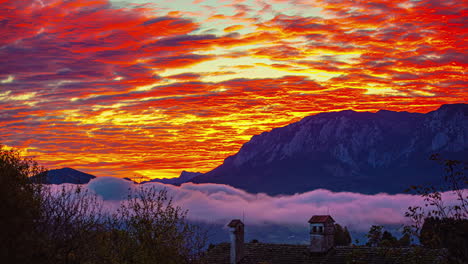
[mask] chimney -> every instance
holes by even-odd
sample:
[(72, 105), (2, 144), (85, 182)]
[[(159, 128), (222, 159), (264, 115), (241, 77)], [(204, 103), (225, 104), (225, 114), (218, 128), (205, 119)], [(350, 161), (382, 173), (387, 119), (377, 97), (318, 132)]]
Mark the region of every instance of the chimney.
[(244, 225), (241, 220), (237, 219), (233, 219), (228, 225), (230, 229), (231, 234), (230, 235), (231, 244), (230, 253), (230, 264), (236, 264), (240, 262), (244, 255)]
[(311, 242), (310, 247), (310, 251), (314, 253), (327, 253), (330, 249), (334, 247), (334, 231), (335, 233), (334, 219), (329, 215), (315, 215), (309, 220), (310, 228), (310, 238)]

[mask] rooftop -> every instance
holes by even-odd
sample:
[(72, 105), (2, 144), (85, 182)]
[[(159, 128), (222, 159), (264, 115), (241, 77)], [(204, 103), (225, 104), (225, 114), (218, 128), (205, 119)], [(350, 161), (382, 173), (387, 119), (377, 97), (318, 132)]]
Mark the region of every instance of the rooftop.
[[(431, 250), (419, 248), (389, 248), (367, 247), (355, 246), (337, 247), (324, 254), (314, 254), (310, 252), (308, 245), (273, 244), (261, 243), (245, 243), (245, 256), (238, 264), (318, 264), (326, 263), (333, 264), (358, 263), (377, 264), (385, 263), (387, 264), (408, 263), (410, 260), (414, 262), (414, 258), (418, 258), (419, 263), (438, 263), (437, 260), (443, 258), (444, 251)], [(207, 255), (207, 264), (229, 264), (230, 248), (230, 243), (221, 243), (208, 250)]]
[(309, 223), (322, 223), (331, 222), (335, 222), (333, 218), (329, 215), (313, 215), (309, 221)]
[(244, 225), (241, 220), (237, 219), (235, 219), (231, 221), (228, 225), (228, 227), (235, 227), (239, 225), (243, 225), (242, 226)]

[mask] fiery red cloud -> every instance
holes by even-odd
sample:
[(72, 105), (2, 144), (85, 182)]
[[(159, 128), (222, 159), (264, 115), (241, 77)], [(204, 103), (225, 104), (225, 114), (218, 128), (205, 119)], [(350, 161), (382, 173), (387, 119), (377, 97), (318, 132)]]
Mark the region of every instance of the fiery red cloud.
[[(177, 175), (180, 170), (208, 171), (221, 163), (223, 159), (237, 151), (251, 136), (317, 112), (350, 109), (369, 112), (381, 109), (427, 112), (443, 103), (468, 102), (466, 69), (468, 56), (466, 43), (467, 5), (461, 1), (382, 1), (361, 2), (338, 0), (321, 0), (301, 5), (321, 9), (321, 16), (307, 16), (305, 12), (278, 12), (276, 5), (289, 3), (281, 0), (270, 5), (258, 0), (256, 7), (234, 2), (223, 5), (235, 13), (220, 13), (198, 1), (209, 13), (179, 10), (169, 10), (147, 5), (138, 5), (122, 8), (106, 0), (0, 0), (0, 143), (26, 149), (43, 164), (51, 168), (67, 166), (102, 175), (156, 177)], [(219, 29), (214, 28), (217, 21), (224, 21)]]

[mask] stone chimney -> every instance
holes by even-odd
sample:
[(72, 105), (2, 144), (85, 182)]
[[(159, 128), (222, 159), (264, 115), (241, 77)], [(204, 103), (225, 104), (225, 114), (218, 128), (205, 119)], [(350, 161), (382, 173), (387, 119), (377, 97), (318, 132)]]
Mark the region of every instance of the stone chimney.
[(310, 251), (314, 253), (327, 253), (330, 249), (334, 247), (334, 235), (335, 231), (334, 220), (330, 215), (315, 215), (309, 220), (310, 228), (310, 236), (311, 242), (310, 247)]
[(230, 264), (235, 264), (239, 263), (244, 256), (244, 225), (241, 220), (237, 219), (233, 219), (228, 225), (230, 229), (230, 238), (231, 242), (230, 253)]

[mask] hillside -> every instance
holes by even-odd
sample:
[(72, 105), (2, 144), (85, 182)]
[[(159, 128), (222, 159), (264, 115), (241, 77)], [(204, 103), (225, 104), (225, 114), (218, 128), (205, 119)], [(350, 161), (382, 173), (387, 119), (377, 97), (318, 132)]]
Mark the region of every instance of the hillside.
[(322, 113), (307, 117), (298, 122), (257, 135), (242, 146), (238, 153), (225, 159), (223, 164), (211, 171), (193, 179), (193, 183), (219, 183), (226, 184), (252, 192), (265, 192), (272, 195), (298, 193), (320, 188), (336, 191), (346, 191), (372, 194), (381, 192), (400, 193), (410, 185), (440, 181), (443, 169), (429, 158), (432, 154), (439, 153), (444, 157), (461, 159), (468, 156), (468, 104), (442, 105), (438, 110), (424, 114), (381, 110), (375, 113), (348, 111)]

